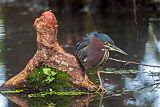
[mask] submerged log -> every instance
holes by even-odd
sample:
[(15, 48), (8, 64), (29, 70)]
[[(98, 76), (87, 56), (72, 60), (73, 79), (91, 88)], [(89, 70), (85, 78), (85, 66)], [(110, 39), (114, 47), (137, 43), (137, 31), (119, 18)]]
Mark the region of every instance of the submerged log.
[(86, 79), (85, 78), (83, 70), (80, 65), (75, 56), (68, 53), (60, 46), (57, 40), (57, 35), (58, 27), (56, 18), (54, 14), (50, 11), (45, 11), (40, 17), (35, 20), (34, 25), (33, 25), (37, 32), (37, 51), (33, 57), (28, 63), (24, 69), (18, 74), (10, 79), (5, 83), (2, 86), (6, 88), (26, 88), (27, 86), (27, 79), (28, 77), (31, 73), (33, 69), (40, 65), (44, 65), (48, 67), (55, 68), (61, 71), (67, 72), (71, 77), (70, 82), (71, 80), (72, 85), (78, 88), (83, 89), (92, 90), (96, 90), (97, 88), (97, 86), (93, 83)]

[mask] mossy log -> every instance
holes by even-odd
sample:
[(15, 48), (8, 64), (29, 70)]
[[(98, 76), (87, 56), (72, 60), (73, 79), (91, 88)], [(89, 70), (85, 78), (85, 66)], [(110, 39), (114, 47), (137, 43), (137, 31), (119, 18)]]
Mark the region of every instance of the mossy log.
[(70, 76), (70, 81), (74, 87), (81, 89), (94, 90), (98, 89), (97, 88), (97, 86), (93, 83), (87, 79), (85, 78), (83, 70), (80, 65), (75, 56), (68, 53), (60, 46), (57, 40), (57, 35), (58, 27), (56, 18), (54, 14), (50, 11), (45, 11), (40, 17), (35, 20), (34, 25), (33, 25), (36, 30), (37, 34), (37, 51), (33, 57), (28, 63), (24, 69), (18, 74), (10, 79), (2, 85), (2, 87), (9, 88), (27, 88), (27, 79), (33, 70), (35, 68), (40, 65), (44, 65), (48, 67), (54, 68), (60, 71), (67, 72)]

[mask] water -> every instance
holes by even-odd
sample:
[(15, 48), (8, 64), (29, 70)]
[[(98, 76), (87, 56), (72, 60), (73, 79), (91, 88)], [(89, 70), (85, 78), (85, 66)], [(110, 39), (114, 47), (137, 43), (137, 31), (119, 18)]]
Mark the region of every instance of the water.
[[(3, 14), (1, 8), (0, 9), (0, 84), (3, 84), (6, 80), (6, 75), (4, 74), (6, 74), (5, 59), (5, 48), (4, 50), (5, 46), (5, 41), (4, 43), (5, 35), (4, 20)], [(0, 96), (0, 101), (1, 107), (7, 107), (8, 105), (8, 99), (5, 97), (1, 95)]]
[[(145, 48), (144, 53), (143, 60), (141, 60), (141, 63), (144, 63), (152, 65), (160, 65), (159, 58), (159, 43), (158, 36), (159, 28), (158, 30), (159, 22), (157, 21), (150, 21), (148, 27), (148, 39), (146, 43), (145, 44)], [(135, 79), (127, 78), (125, 82), (126, 89), (127, 88), (131, 90), (136, 89), (142, 87), (142, 88), (150, 85), (153, 84), (159, 83), (159, 77), (158, 75), (154, 75), (155, 74), (160, 72), (160, 68), (155, 68), (143, 66), (139, 66), (139, 71), (141, 73), (134, 78)], [(153, 107), (159, 107), (160, 105), (159, 101), (160, 95), (159, 85), (148, 88), (145, 89), (144, 92), (139, 94), (140, 95), (135, 95), (136, 100), (135, 103), (136, 105), (141, 106), (147, 106), (147, 102), (150, 102)], [(154, 76), (148, 75), (152, 73)], [(156, 81), (157, 79), (158, 81)]]
[[(112, 57), (123, 59), (127, 60), (138, 61), (142, 63), (154, 65), (160, 65), (160, 20), (154, 16), (158, 17), (156, 13), (143, 13), (136, 11), (136, 24), (135, 21), (135, 12), (115, 12), (111, 13), (103, 12), (105, 13), (96, 12), (92, 14), (88, 12), (80, 13), (73, 13), (71, 12), (66, 14), (65, 12), (60, 13), (56, 13), (57, 18), (59, 26), (58, 40), (63, 47), (69, 52), (73, 53), (73, 47), (78, 40), (87, 32), (96, 31), (107, 33), (114, 40), (116, 45), (128, 53), (128, 56), (121, 55), (113, 52), (111, 54)], [(115, 94), (111, 95), (107, 94), (103, 95), (98, 95), (70, 96), (49, 96), (41, 98), (28, 98), (25, 94), (7, 95), (0, 95), (0, 107), (16, 107), (23, 106), (27, 107), (31, 106), (36, 107), (41, 107), (48, 106), (52, 107), (56, 106), (61, 107), (82, 107), (86, 106), (93, 107), (131, 107), (160, 107), (159, 98), (160, 100), (160, 93), (159, 86), (155, 86), (143, 89), (137, 92), (135, 90), (160, 82), (155, 80), (159, 79), (159, 75), (150, 76), (152, 70), (152, 74), (156, 74), (160, 72), (160, 68), (154, 68), (145, 66), (141, 66), (125, 65), (124, 64), (111, 61), (106, 62), (106, 67), (111, 67), (129, 69), (137, 69), (138, 73), (136, 74), (125, 75), (115, 74), (103, 74), (103, 80), (104, 84), (108, 90)], [(0, 5), (0, 84), (4, 83), (8, 79), (15, 75), (24, 68), (24, 67), (29, 60), (34, 54), (36, 50), (36, 34), (32, 26), (35, 18), (41, 14), (40, 10), (35, 10), (28, 5), (19, 4), (21, 5), (13, 4), (4, 5)], [(36, 8), (36, 4), (32, 7)], [(136, 37), (138, 32), (138, 38)]]

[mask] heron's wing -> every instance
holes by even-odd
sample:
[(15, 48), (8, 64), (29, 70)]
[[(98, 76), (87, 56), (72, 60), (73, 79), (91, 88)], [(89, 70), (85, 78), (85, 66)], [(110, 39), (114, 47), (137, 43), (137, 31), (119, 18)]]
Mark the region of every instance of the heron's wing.
[(79, 60), (83, 66), (84, 68), (85, 66), (85, 65), (87, 58), (86, 60), (87, 56), (88, 44), (87, 42), (89, 41), (83, 42), (85, 41), (81, 42), (83, 41), (79, 42), (78, 42), (76, 46), (77, 46), (76, 49), (76, 55)]
[(81, 38), (79, 41), (78, 43), (77, 41), (76, 47), (76, 51), (78, 51), (84, 48), (89, 45), (90, 41), (92, 37), (92, 35), (86, 35), (86, 36)]
[(85, 67), (86, 62), (87, 58), (88, 47), (93, 36), (93, 33), (88, 33), (90, 34), (87, 34), (79, 40), (79, 41), (76, 45), (76, 55), (79, 60), (84, 67)]

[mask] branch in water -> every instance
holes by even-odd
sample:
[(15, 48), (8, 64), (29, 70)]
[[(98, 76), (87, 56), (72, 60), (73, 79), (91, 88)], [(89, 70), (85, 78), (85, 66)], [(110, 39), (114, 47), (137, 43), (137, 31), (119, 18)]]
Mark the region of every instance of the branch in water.
[(113, 61), (125, 63), (125, 65), (132, 64), (136, 65), (140, 65), (152, 67), (156, 67), (160, 68), (160, 66), (154, 65), (144, 64), (132, 61), (126, 61), (113, 58), (108, 58)]
[[(143, 89), (151, 87), (156, 85), (157, 88), (160, 84), (160, 82), (152, 84), (151, 84), (147, 86), (145, 86), (137, 90), (143, 90)], [(154, 89), (155, 89), (155, 88), (154, 87)]]

